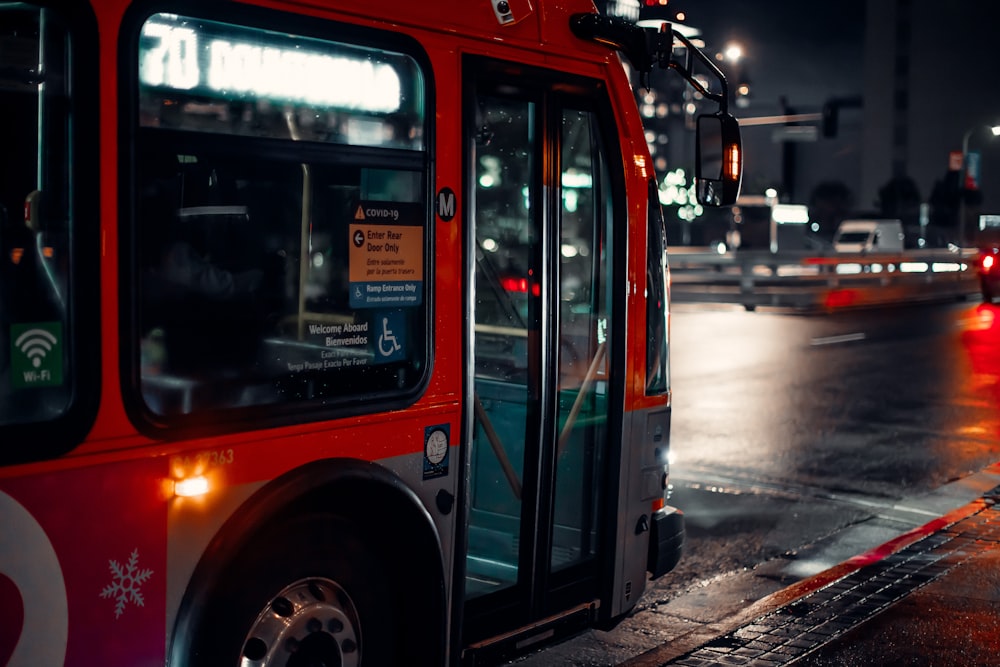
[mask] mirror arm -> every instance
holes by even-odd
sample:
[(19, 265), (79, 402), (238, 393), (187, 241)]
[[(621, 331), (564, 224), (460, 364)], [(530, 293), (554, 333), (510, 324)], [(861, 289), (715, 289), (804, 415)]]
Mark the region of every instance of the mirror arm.
[[(639, 73), (641, 86), (649, 89), (648, 79), (654, 64), (658, 64), (662, 69), (674, 69), (700, 93), (710, 100), (719, 104), (721, 113), (728, 113), (728, 86), (726, 78), (717, 66), (685, 37), (673, 29), (670, 23), (662, 22), (660, 29), (644, 28), (620, 18), (593, 13), (574, 14), (570, 20), (571, 31), (579, 38), (608, 45), (622, 53)], [(713, 92), (699, 82), (692, 73), (693, 57), (697, 58), (721, 84), (721, 92)], [(683, 64), (673, 58), (673, 45), (676, 38), (687, 48)]]
[[(683, 43), (686, 48), (685, 62), (682, 64), (671, 57), (665, 57), (662, 51), (658, 54), (661, 67), (668, 67), (680, 73), (696, 90), (707, 98), (719, 104), (721, 114), (728, 113), (728, 83), (726, 77), (717, 66), (685, 37), (679, 33), (670, 29), (674, 37)], [(692, 56), (696, 57), (711, 73), (718, 80), (722, 92), (713, 92), (709, 90), (698, 81), (692, 73)], [(670, 24), (664, 24), (665, 28)]]
[[(742, 152), (738, 121), (728, 112), (729, 90), (725, 75), (713, 62), (686, 37), (673, 29), (669, 22), (661, 22), (659, 28), (646, 28), (617, 17), (610, 17), (595, 13), (574, 14), (570, 20), (570, 29), (578, 38), (612, 47), (638, 71), (641, 87), (649, 88), (649, 77), (654, 65), (676, 71), (699, 93), (719, 107), (718, 112), (709, 117), (717, 120), (723, 145), (711, 148), (720, 150), (724, 168), (718, 178), (704, 178), (701, 174), (702, 165), (700, 155), (702, 138), (699, 125), (698, 154), (695, 178), (695, 184), (699, 188), (698, 201), (714, 205), (733, 204), (738, 195), (742, 174)], [(694, 75), (695, 58), (719, 83), (722, 91), (714, 92)], [(682, 60), (673, 58), (675, 39), (685, 46), (686, 54)]]

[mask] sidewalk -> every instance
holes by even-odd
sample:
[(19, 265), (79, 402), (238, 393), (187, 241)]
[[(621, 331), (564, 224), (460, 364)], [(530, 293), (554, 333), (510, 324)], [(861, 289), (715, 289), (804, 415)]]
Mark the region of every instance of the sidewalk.
[[(1000, 486), (982, 490), (983, 484), (996, 483), (1000, 465), (995, 465), (970, 479), (951, 485), (928, 498), (928, 507), (954, 507), (924, 525), (765, 598), (752, 606), (742, 617), (747, 620), (738, 627), (678, 656), (666, 656), (653, 651), (629, 664), (701, 666), (718, 665), (804, 665), (810, 667), (888, 665), (940, 665), (950, 667), (1000, 665)], [(970, 491), (979, 486), (981, 492), (968, 501)], [(965, 494), (965, 504), (955, 505)]]
[(911, 592), (893, 606), (795, 663), (815, 667), (825, 666), (900, 665), (983, 666), (1000, 664), (1000, 552), (996, 543), (996, 515), (1000, 515), (1000, 510), (993, 509), (993, 543), (980, 542), (967, 549), (963, 560), (928, 584)]

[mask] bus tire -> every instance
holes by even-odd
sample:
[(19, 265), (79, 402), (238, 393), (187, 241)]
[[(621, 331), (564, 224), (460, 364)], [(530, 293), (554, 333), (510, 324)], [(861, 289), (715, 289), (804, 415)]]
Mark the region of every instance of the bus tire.
[(396, 617), (401, 608), (391, 593), (386, 565), (376, 550), (368, 549), (360, 533), (347, 522), (327, 514), (316, 514), (278, 522), (253, 536), (235, 561), (219, 571), (220, 575), (193, 625), (189, 663), (194, 667), (236, 667), (242, 664), (262, 667), (322, 664), (348, 666), (398, 665), (407, 648), (400, 639)]

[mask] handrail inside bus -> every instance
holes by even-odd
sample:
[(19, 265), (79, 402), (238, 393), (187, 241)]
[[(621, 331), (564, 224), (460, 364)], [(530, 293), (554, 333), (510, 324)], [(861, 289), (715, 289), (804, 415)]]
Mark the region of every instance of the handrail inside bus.
[(520, 501), (522, 497), (522, 487), (516, 471), (514, 469), (506, 453), (506, 449), (492, 425), (491, 421), (477, 393), (474, 392), (475, 413), (492, 448), (510, 485), (516, 499)]
[[(303, 176), (302, 197), (302, 208), (300, 232), (299, 286), (297, 334), (299, 340), (303, 340), (305, 335), (307, 282), (310, 263), (309, 250), (310, 246), (309, 239), (311, 227), (311, 175), (308, 163), (301, 163)], [(290, 136), (293, 141), (300, 141), (300, 135), (295, 122), (294, 113), (289, 110), (284, 113)]]
[(557, 447), (557, 458), (562, 455), (583, 404), (583, 399), (589, 394), (591, 387), (606, 353), (606, 342), (601, 342), (598, 347), (585, 376), (566, 421), (560, 434)]
[(474, 327), (475, 332), (479, 333), (505, 336), (512, 337), (527, 338), (528, 332), (527, 328), (510, 327), (499, 325), (493, 325), (480, 323), (476, 323)]

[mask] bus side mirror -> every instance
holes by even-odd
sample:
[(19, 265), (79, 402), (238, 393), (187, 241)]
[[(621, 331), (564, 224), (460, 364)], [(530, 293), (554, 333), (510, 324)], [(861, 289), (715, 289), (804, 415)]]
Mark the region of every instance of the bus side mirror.
[(698, 202), (706, 206), (727, 206), (735, 203), (739, 193), (742, 175), (742, 147), (738, 120), (729, 113), (721, 111), (715, 114), (699, 116), (697, 120), (695, 177), (694, 182)]

